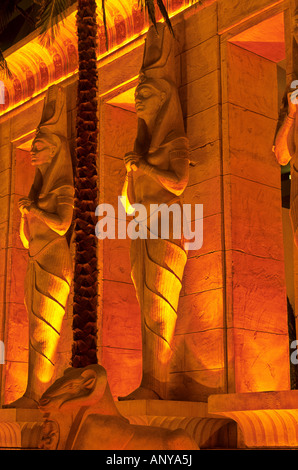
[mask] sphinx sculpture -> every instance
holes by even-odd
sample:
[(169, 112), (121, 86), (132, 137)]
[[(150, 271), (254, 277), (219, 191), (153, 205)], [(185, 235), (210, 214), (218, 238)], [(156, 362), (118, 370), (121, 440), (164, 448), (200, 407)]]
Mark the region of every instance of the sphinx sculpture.
[[(164, 23), (157, 23), (157, 29), (153, 26), (149, 29), (146, 40), (142, 67), (139, 76), (139, 83), (135, 91), (135, 105), (138, 118), (138, 130), (133, 151), (125, 155), (124, 160), (127, 173), (122, 192), (122, 199), (126, 212), (131, 215), (133, 211), (133, 204), (142, 204), (150, 215), (149, 206), (153, 204), (165, 205), (170, 209), (173, 204), (181, 206), (180, 197), (188, 184), (189, 164), (189, 150), (175, 78), (173, 38)], [(143, 376), (140, 387), (125, 397), (119, 397), (118, 400), (147, 399), (166, 399), (169, 366), (172, 352), (172, 345), (177, 316), (177, 310), (184, 268), (187, 260), (187, 252), (183, 235), (178, 239), (174, 234), (174, 220), (170, 228), (168, 237), (161, 237), (161, 216), (160, 212), (156, 232), (152, 238), (150, 221), (148, 216), (145, 226), (147, 237), (131, 239), (131, 274), (141, 311)]]
[(44, 414), (44, 421), (39, 448), (46, 450), (198, 450), (197, 444), (184, 430), (178, 429), (173, 431), (163, 428), (130, 424), (128, 420), (119, 413), (111, 394), (105, 369), (99, 365), (91, 365), (84, 368), (72, 368), (66, 369), (63, 376), (55, 381), (42, 396), (39, 402), (40, 409)]
[(53, 86), (48, 91), (45, 101), (42, 117), (32, 144), (31, 153), (32, 164), (36, 167), (35, 178), (28, 197), (20, 198), (19, 207), (22, 216), (20, 230), (20, 236), (24, 246), (29, 250), (29, 260), (25, 280), (25, 303), (29, 318), (29, 362), (27, 388), (23, 396), (14, 402), (3, 407), (38, 408), (38, 401), (42, 394), (49, 385), (54, 373), (54, 362), (62, 323), (72, 278), (72, 264), (69, 247), (66, 236), (72, 222), (74, 197), (73, 176), (72, 164), (66, 134), (66, 101), (64, 91), (61, 87)]

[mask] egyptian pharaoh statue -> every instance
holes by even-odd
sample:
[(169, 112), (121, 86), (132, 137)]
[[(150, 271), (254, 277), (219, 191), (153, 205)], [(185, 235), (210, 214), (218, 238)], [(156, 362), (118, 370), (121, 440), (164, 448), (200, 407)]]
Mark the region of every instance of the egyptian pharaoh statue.
[(20, 199), (19, 206), (22, 215), (20, 230), (21, 239), (25, 247), (29, 249), (29, 260), (25, 280), (25, 303), (29, 318), (29, 362), (27, 387), (23, 396), (5, 407), (37, 408), (40, 397), (48, 386), (53, 376), (54, 370), (54, 361), (72, 277), (72, 265), (69, 247), (66, 236), (72, 222), (74, 193), (72, 164), (66, 134), (66, 103), (64, 90), (57, 86), (52, 86), (48, 91), (45, 101), (42, 117), (32, 144), (31, 153), (32, 164), (36, 169), (34, 181), (28, 197)]
[(135, 103), (138, 120), (138, 130), (133, 151), (125, 155), (124, 160), (127, 172), (122, 192), (122, 200), (127, 212), (132, 215), (134, 209), (133, 204), (143, 204), (149, 217), (145, 220), (145, 236), (131, 240), (131, 273), (141, 311), (143, 376), (140, 387), (124, 398), (119, 396), (119, 400), (136, 399), (165, 399), (168, 379), (169, 365), (172, 353), (173, 339), (177, 316), (177, 310), (183, 273), (187, 257), (183, 235), (177, 236), (174, 227), (178, 223), (174, 216), (169, 228), (168, 237), (161, 233), (161, 223), (162, 213), (158, 213), (155, 233), (152, 232), (152, 205), (162, 205), (170, 209), (175, 204), (181, 209), (180, 197), (188, 183), (189, 160), (188, 155), (188, 140), (185, 134), (182, 114), (175, 77), (173, 39), (166, 26), (158, 23), (157, 28), (151, 27), (148, 32), (138, 86), (135, 91)]
[(291, 80), (294, 80), (287, 88), (284, 95), (281, 106), (276, 131), (273, 150), (279, 163), (284, 166), (290, 163), (291, 171), (290, 215), (295, 243), (298, 248), (298, 163), (297, 140), (298, 121), (297, 108), (298, 108), (297, 89), (298, 69), (298, 5), (293, 12), (292, 19), (293, 24), (292, 31), (293, 29), (292, 61), (293, 63)]

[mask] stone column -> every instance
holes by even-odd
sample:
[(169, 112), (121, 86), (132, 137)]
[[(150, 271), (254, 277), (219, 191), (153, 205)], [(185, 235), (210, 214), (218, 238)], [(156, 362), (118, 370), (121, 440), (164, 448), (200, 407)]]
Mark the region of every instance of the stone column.
[[(289, 355), (286, 290), (284, 266), (280, 173), (280, 168), (271, 149), (278, 115), (278, 96), (276, 63), (229, 42), (233, 33), (225, 33), (221, 37), (222, 128), (223, 132), (223, 190), (226, 309), (228, 375), (228, 393), (254, 392), (289, 389)], [(237, 9), (233, 13), (233, 22), (229, 25), (229, 18), (219, 19), (219, 29), (223, 30), (237, 22), (235, 17)], [(238, 10), (239, 19), (243, 19), (243, 12)], [(258, 24), (263, 17), (253, 23)]]

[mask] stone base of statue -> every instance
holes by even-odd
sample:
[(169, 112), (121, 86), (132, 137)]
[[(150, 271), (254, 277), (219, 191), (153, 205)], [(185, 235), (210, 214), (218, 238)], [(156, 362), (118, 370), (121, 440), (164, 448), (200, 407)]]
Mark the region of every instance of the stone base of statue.
[[(237, 437), (236, 432), (236, 423), (230, 419), (208, 414), (207, 403), (199, 402), (186, 402), (151, 400), (137, 400), (124, 402), (115, 402), (116, 407), (123, 416), (133, 425), (167, 429), (171, 431), (183, 428), (194, 440), (200, 449), (221, 449), (236, 448)], [(13, 409), (0, 409), (0, 449), (39, 449), (44, 432), (44, 416), (39, 410)]]
[(208, 404), (204, 402), (171, 401), (163, 400), (129, 400), (115, 403), (121, 414), (128, 418), (131, 424), (162, 427), (170, 430), (181, 429), (185, 430), (190, 437), (195, 441), (200, 449), (235, 449), (237, 446), (237, 424), (231, 419), (214, 414), (208, 413)]
[[(236, 433), (236, 423), (229, 419), (207, 413), (207, 403), (199, 402), (191, 402), (155, 400), (136, 400), (132, 401), (115, 402), (115, 413), (119, 412), (136, 429), (154, 429), (161, 428), (161, 434), (167, 430), (172, 431), (183, 429), (195, 442), (199, 448), (215, 449), (220, 448), (224, 449), (236, 447), (237, 438)], [(40, 410), (13, 409), (0, 409), (0, 449), (39, 449), (43, 439), (46, 424), (44, 414)], [(119, 450), (116, 445), (114, 450)]]
[(31, 409), (11, 408), (9, 409), (0, 409), (0, 449), (37, 449), (41, 438), (43, 425), (43, 415), (38, 409)]
[(48, 388), (39, 401), (39, 409), (6, 408), (0, 409), (0, 449), (92, 450), (199, 450), (199, 448), (234, 448), (236, 443), (236, 424), (229, 418), (208, 414), (207, 403), (155, 400), (134, 400), (115, 402), (110, 391), (105, 369), (99, 365), (91, 365), (84, 368), (70, 368)]
[[(298, 449), (298, 390), (290, 391), (262, 392), (255, 392), (239, 394), (215, 395), (209, 397), (209, 403), (197, 402), (186, 402), (155, 400), (142, 400), (115, 402), (115, 407), (119, 412), (119, 416), (126, 418), (130, 424), (138, 429), (146, 427), (153, 429), (160, 428), (171, 431), (182, 429), (194, 440), (200, 449), (276, 449), (281, 448)], [(44, 435), (45, 426), (44, 415), (39, 410), (25, 409), (0, 409), (0, 449), (38, 449)], [(115, 445), (113, 450), (119, 450)]]
[(257, 392), (215, 395), (209, 396), (208, 411), (227, 418), (233, 419), (238, 425), (239, 431), (237, 448), (262, 449), (298, 449), (298, 390), (286, 390), (284, 391)]
[[(158, 440), (162, 437), (164, 431), (184, 430), (200, 449), (298, 449), (298, 389), (290, 391), (256, 392), (237, 394), (223, 394), (210, 396), (208, 403), (155, 400), (133, 400), (110, 403), (113, 410), (109, 409), (104, 419), (106, 425), (110, 418), (116, 423), (119, 417), (123, 419), (123, 423), (126, 430), (150, 430), (160, 429)], [(0, 449), (38, 449), (48, 433), (51, 437), (44, 448), (51, 448), (52, 438), (55, 447), (55, 438), (59, 433), (55, 434), (55, 421), (57, 425), (65, 424), (66, 433), (65, 443), (70, 444), (70, 431), (80, 431), (74, 428), (73, 422), (65, 422), (65, 413), (57, 413), (59, 420), (55, 420), (55, 413), (49, 413), (47, 419), (41, 411), (29, 409), (0, 409)], [(98, 409), (91, 405), (89, 412), (97, 414), (97, 418), (91, 420), (93, 425), (98, 423)], [(110, 449), (119, 450), (116, 439)], [(82, 416), (86, 412), (86, 408), (79, 407)], [(92, 431), (91, 441), (94, 441), (94, 435)], [(166, 434), (166, 440), (172, 434)]]

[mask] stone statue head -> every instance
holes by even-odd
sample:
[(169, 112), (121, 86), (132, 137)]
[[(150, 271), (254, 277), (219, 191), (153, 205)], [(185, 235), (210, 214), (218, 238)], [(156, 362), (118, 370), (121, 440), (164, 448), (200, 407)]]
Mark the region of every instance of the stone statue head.
[(53, 159), (60, 149), (61, 145), (61, 141), (60, 141), (59, 137), (49, 133), (43, 133), (39, 132), (32, 143), (30, 154), (31, 152), (31, 161), (32, 165), (38, 167), (42, 165), (50, 165)]
[(46, 391), (42, 396), (39, 402), (40, 410), (46, 413), (60, 410), (73, 412), (83, 406), (90, 406), (94, 407), (104, 401), (105, 410), (110, 414), (120, 415), (115, 406), (108, 384), (106, 370), (98, 364), (94, 364), (81, 368), (69, 368), (65, 370), (63, 376), (55, 381)]
[(166, 93), (161, 88), (152, 83), (145, 82), (138, 85), (135, 91), (135, 103), (136, 113), (138, 117), (146, 121), (149, 119), (156, 118), (162, 106), (166, 100)]
[(39, 402), (39, 408), (44, 414), (44, 419), (41, 438), (39, 447), (43, 449), (52, 450), (59, 448), (65, 448), (68, 436), (77, 416), (83, 415), (89, 407), (92, 407), (92, 413), (98, 411), (98, 407), (102, 402), (102, 414), (108, 414), (120, 417), (113, 400), (107, 381), (107, 377), (105, 369), (99, 365), (91, 365), (84, 368), (69, 368), (65, 370), (63, 376), (57, 379), (46, 391), (42, 396)]
[(55, 381), (42, 396), (39, 402), (39, 406), (41, 410), (47, 412), (60, 409), (65, 410), (83, 405), (90, 405), (95, 403), (100, 399), (103, 394), (107, 384), (105, 371), (91, 367), (82, 370), (70, 368), (65, 370), (63, 376)]

